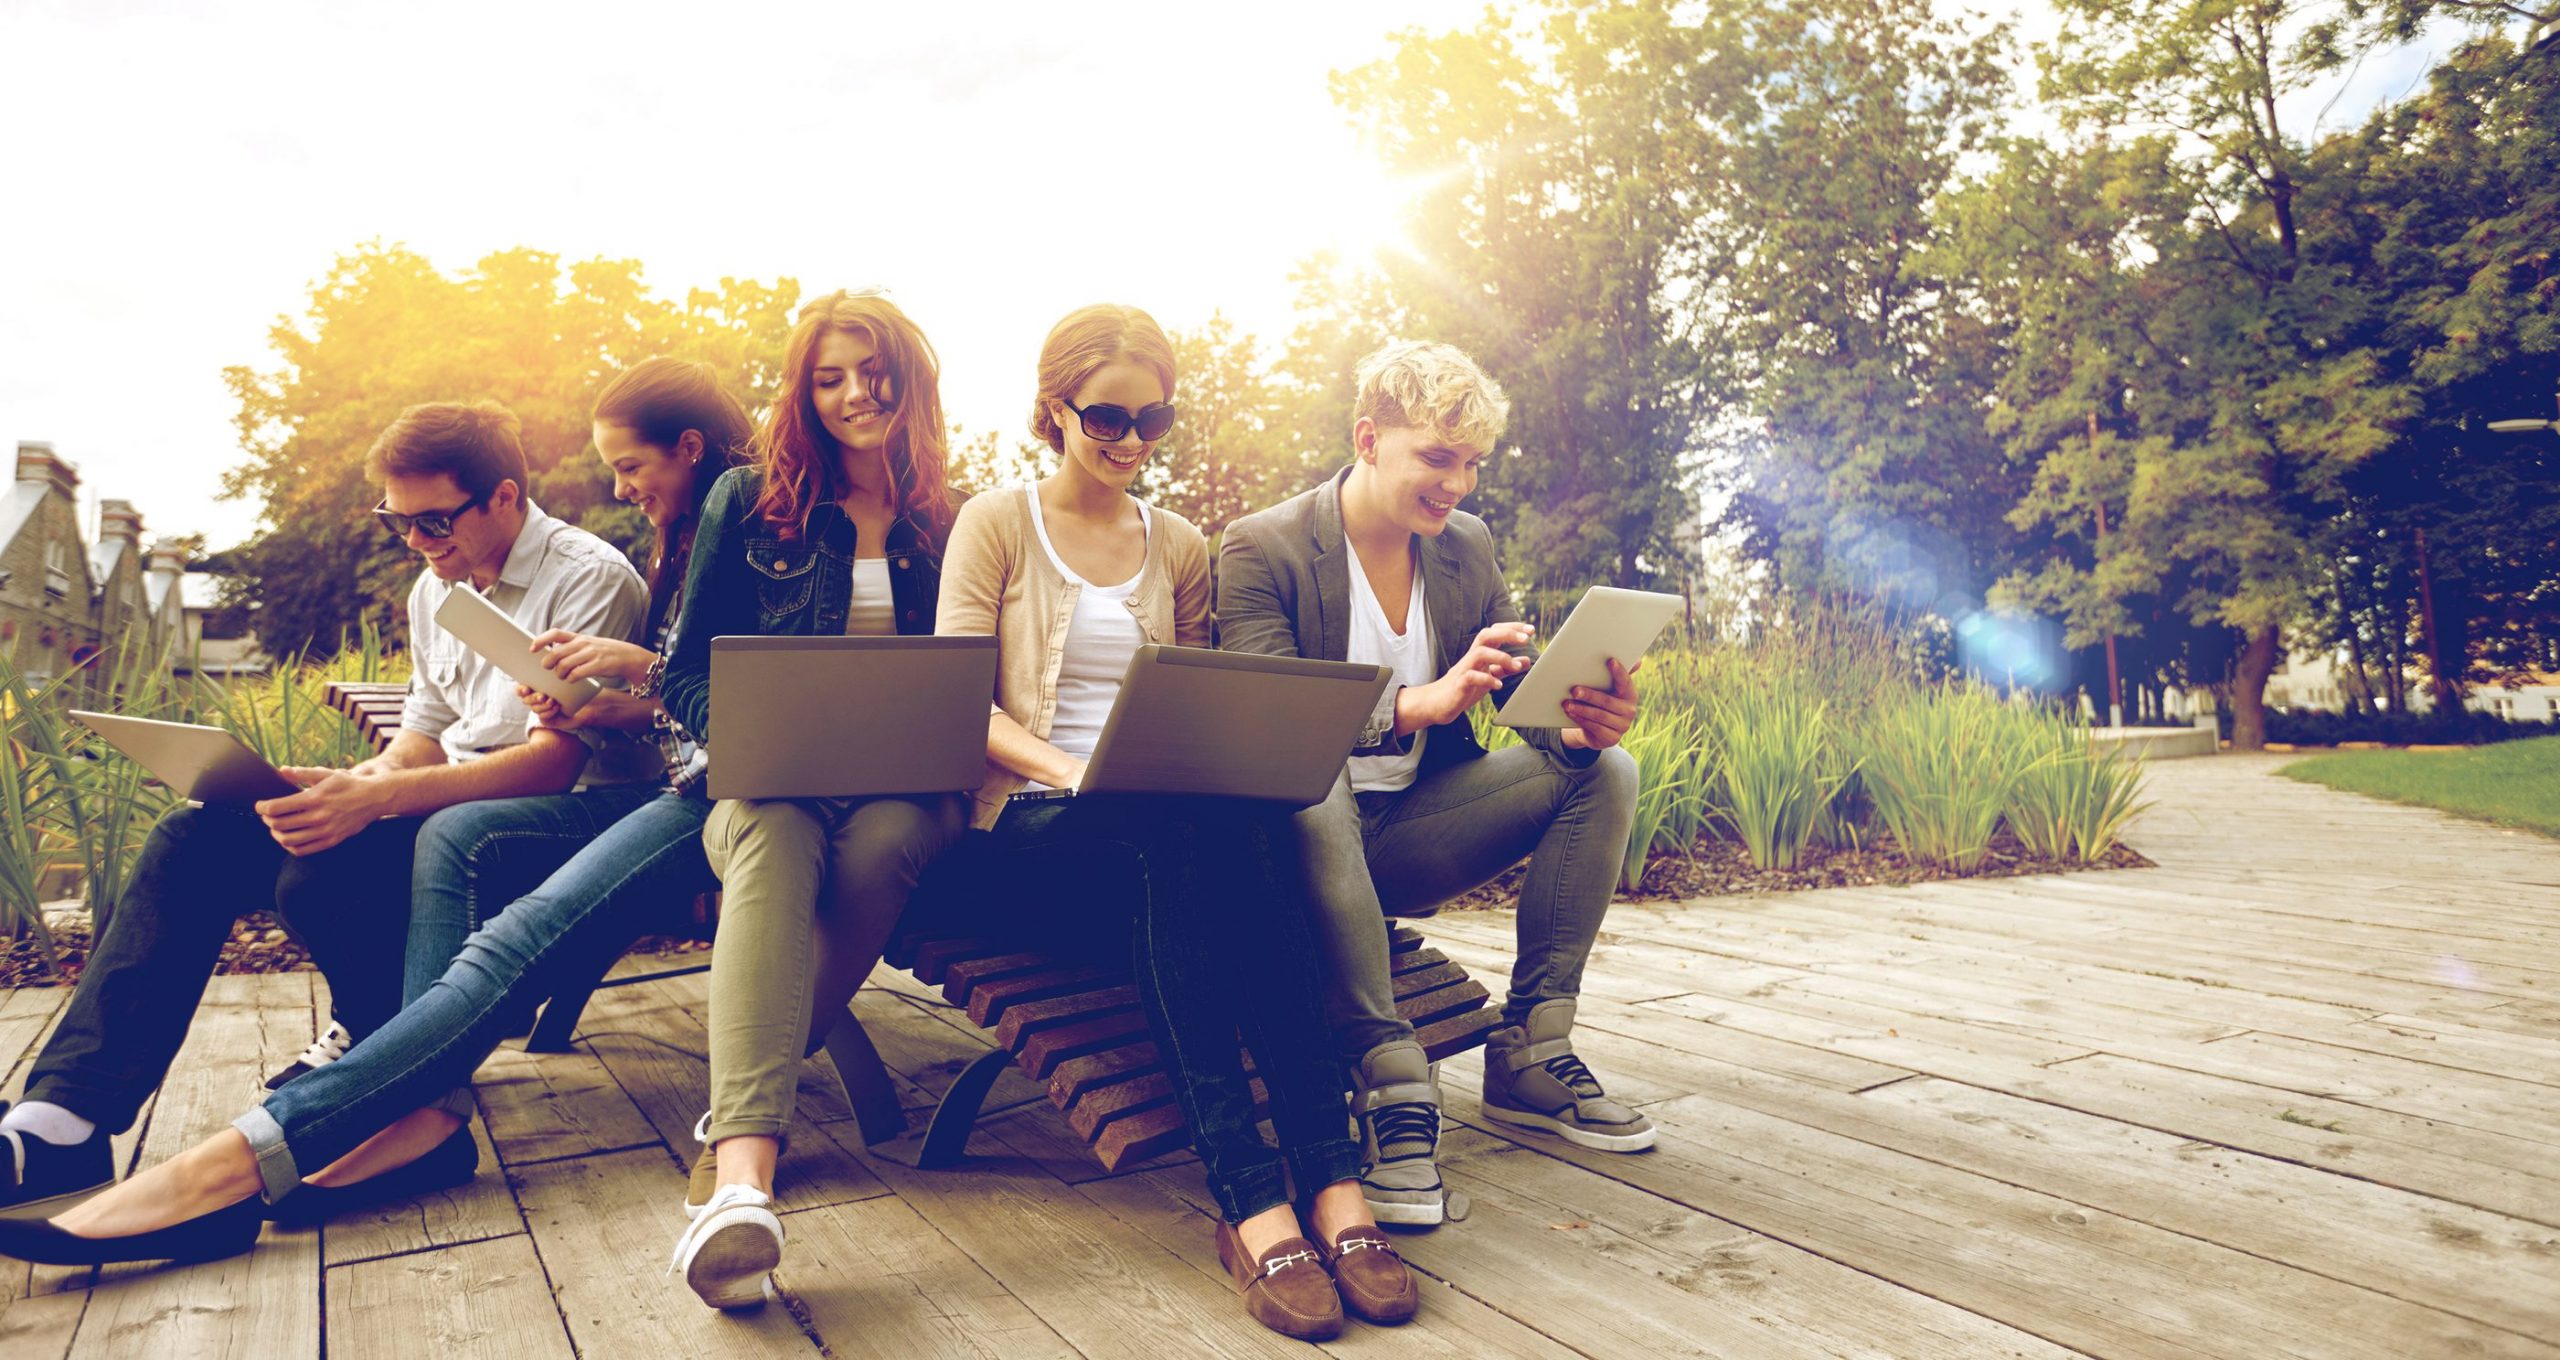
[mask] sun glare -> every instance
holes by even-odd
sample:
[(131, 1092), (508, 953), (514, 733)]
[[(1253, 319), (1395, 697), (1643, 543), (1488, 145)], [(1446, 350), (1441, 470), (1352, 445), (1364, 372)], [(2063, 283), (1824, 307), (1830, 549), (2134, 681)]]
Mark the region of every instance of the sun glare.
[(1421, 256), (1410, 235), (1413, 214), (1430, 192), (1446, 183), (1454, 172), (1444, 171), (1416, 174), (1394, 174), (1363, 155), (1339, 168), (1339, 187), (1324, 244), (1345, 269), (1372, 270), (1388, 259), (1417, 260)]

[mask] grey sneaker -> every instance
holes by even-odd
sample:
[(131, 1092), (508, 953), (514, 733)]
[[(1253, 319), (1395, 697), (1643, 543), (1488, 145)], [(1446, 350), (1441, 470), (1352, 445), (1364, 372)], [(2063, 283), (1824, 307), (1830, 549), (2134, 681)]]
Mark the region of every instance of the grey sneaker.
[(1362, 1192), (1373, 1217), (1380, 1223), (1427, 1226), (1442, 1224), (1447, 1216), (1445, 1188), (1435, 1164), (1440, 1129), (1438, 1094), (1425, 1053), (1418, 1043), (1407, 1039), (1380, 1045), (1363, 1056), (1358, 1064), (1354, 1105), (1362, 1134), (1365, 1169), (1361, 1179)]
[(1570, 998), (1546, 1001), (1532, 1008), (1523, 1025), (1497, 1029), (1488, 1036), (1485, 1049), (1482, 1111), (1487, 1117), (1507, 1124), (1550, 1131), (1575, 1144), (1603, 1151), (1632, 1152), (1653, 1146), (1657, 1132), (1645, 1116), (1607, 1097), (1600, 1084), (1571, 1049), (1569, 1037), (1577, 1003)]

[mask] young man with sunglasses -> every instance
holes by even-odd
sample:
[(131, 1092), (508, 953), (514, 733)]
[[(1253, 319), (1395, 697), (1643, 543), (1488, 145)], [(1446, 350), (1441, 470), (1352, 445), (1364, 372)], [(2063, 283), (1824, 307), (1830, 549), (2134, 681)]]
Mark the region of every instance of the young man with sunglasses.
[(1361, 1189), (1379, 1222), (1429, 1226), (1444, 1220), (1444, 1192), (1436, 1167), (1439, 1092), (1413, 1027), (1397, 1013), (1383, 916), (1422, 914), (1529, 858), (1517, 922), (1518, 950), (1501, 1028), (1487, 1038), (1482, 1109), (1485, 1116), (1604, 1151), (1650, 1147), (1655, 1131), (1643, 1115), (1609, 1098), (1570, 1045), (1581, 974), (1620, 874), (1636, 810), (1637, 769), (1618, 744), (1639, 713), (1635, 678), (1613, 661), (1611, 689), (1574, 689), (1564, 708), (1576, 727), (1523, 730), (1524, 743), (1488, 754), (1473, 733), (1468, 712), (1484, 698), (1506, 696), (1531, 663), (1530, 628), (1519, 620), (1483, 520), (1458, 510), (1507, 422), (1508, 400), (1472, 360), (1447, 344), (1395, 343), (1359, 363), (1351, 465), (1321, 486), (1227, 526), (1216, 588), (1223, 646), (1231, 650), (1391, 665), (1397, 675), (1329, 799), (1298, 815), (1326, 966), (1328, 1015), (1352, 1079), (1368, 1164)]
[[(414, 847), (424, 817), (464, 801), (562, 793), (577, 785), (648, 790), (656, 753), (637, 743), (537, 727), (507, 676), (436, 626), (435, 608), (466, 580), (533, 634), (553, 628), (628, 639), (647, 612), (647, 587), (616, 548), (533, 507), (515, 417), (494, 402), (414, 405), (384, 430), (367, 459), (385, 494), (373, 515), (427, 564), (408, 599), (413, 677), (399, 733), (385, 752), (346, 770), (285, 769), (303, 790), (250, 808), (179, 807), (156, 825), (58, 1026), (32, 1068), (24, 1099), (0, 1115), (0, 1210), (81, 1194), (113, 1180), (109, 1138), (129, 1127), (179, 1049), (210, 974), (239, 914), (273, 906), (309, 947), (330, 981), (339, 1026), (359, 1038), (398, 1010), (409, 927)], [(334, 1033), (305, 1054), (306, 1065), (344, 1050)]]

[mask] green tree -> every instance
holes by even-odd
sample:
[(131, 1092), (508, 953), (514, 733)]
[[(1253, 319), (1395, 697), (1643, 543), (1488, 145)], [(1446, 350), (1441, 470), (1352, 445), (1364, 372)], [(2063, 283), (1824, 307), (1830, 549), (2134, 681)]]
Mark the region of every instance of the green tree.
[[(1698, 157), (1709, 148), (1689, 102), (1701, 50), (1667, 0), (1543, 7), (1531, 33), (1496, 12), (1465, 32), (1401, 34), (1388, 57), (1334, 76), (1333, 92), (1395, 172), (1429, 182), (1406, 224), (1417, 253), (1381, 256), (1382, 296), (1371, 306), (1343, 309), (1325, 335), (1443, 339), (1471, 352), (1505, 387), (1515, 403), (1511, 426), (1475, 501), (1502, 537), (1507, 565), (1531, 591), (1674, 580), (1693, 547), (1695, 520), (1690, 480), (1706, 392), (1696, 309), (1683, 304), (1681, 269), (1706, 213)], [(1326, 432), (1321, 419), (1299, 426), (1307, 448), (1342, 451), (1348, 423)], [(1394, 205), (1348, 201), (1341, 212), (1391, 212)]]
[(537, 504), (571, 522), (591, 522), (631, 540), (637, 529), (609, 500), (609, 484), (589, 452), (590, 402), (609, 375), (644, 358), (668, 353), (716, 363), (752, 404), (771, 397), (798, 284), (729, 280), (674, 301), (651, 294), (635, 261), (592, 260), (563, 266), (555, 255), (523, 249), (497, 253), (451, 275), (406, 248), (373, 243), (340, 258), (312, 289), (305, 316), (279, 319), (270, 332), (276, 366), (226, 369), (245, 461), (226, 474), (225, 493), (259, 500), (262, 531), (237, 554), (255, 600), (259, 643), (272, 655), (330, 651), (366, 622), (404, 636), (399, 612), (417, 565), (365, 512), (377, 495), (363, 474), (362, 455), (398, 410), (421, 401), (495, 398), (519, 416)]

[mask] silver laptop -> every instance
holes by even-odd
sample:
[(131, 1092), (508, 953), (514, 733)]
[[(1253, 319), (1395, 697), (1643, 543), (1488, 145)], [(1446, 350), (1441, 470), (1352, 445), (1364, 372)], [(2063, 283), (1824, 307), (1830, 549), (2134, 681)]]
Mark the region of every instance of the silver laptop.
[(228, 730), (215, 727), (70, 709), (69, 716), (87, 726), (186, 799), (203, 804), (243, 804), (297, 793), (300, 788)]
[(1239, 797), (1306, 807), (1326, 798), (1393, 674), (1386, 666), (1254, 655), (1148, 644), (1137, 649), (1078, 790), (1035, 790), (1016, 796), (1032, 800), (1108, 792)]
[(993, 636), (796, 637), (722, 636), (710, 640), (713, 739), (709, 744), (708, 793), (714, 798), (865, 796), (975, 790), (985, 779), (988, 718), (995, 689), (997, 645)]

